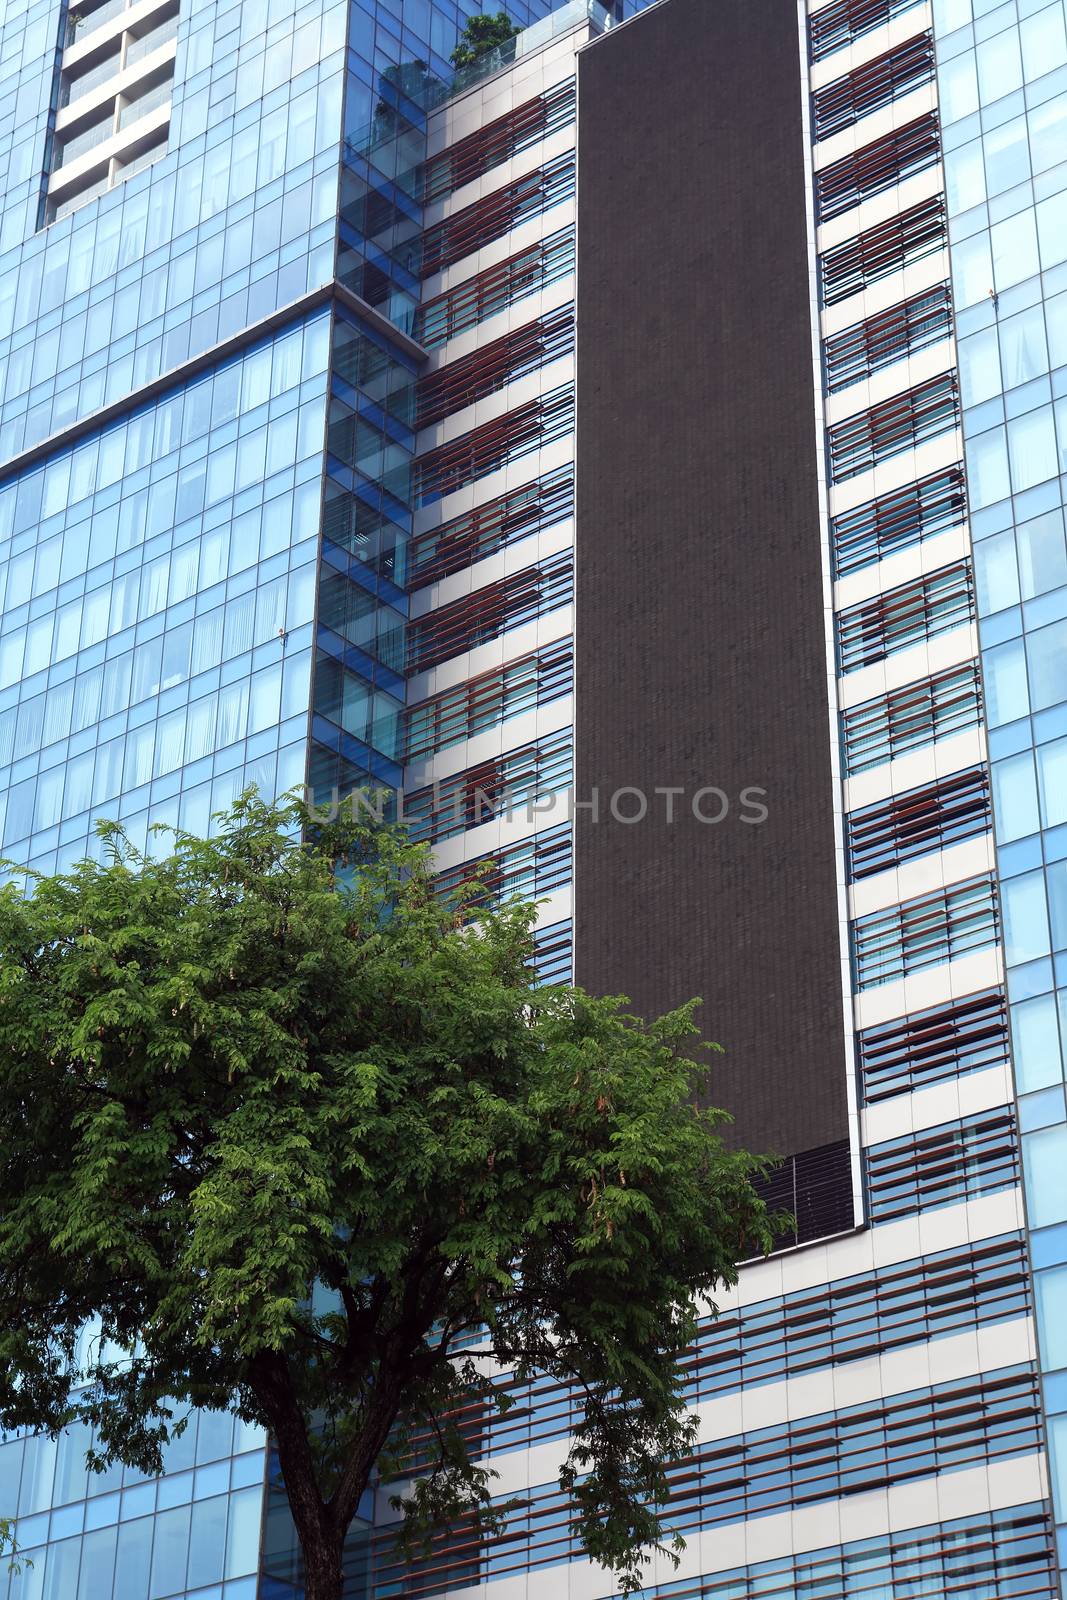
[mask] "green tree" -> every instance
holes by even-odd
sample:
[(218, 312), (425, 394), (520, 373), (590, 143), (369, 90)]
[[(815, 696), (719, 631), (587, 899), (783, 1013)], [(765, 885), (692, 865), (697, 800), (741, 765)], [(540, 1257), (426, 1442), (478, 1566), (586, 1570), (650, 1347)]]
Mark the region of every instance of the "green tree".
[[(120, 1460), (154, 1472), (192, 1404), (230, 1409), (273, 1434), (306, 1567), (307, 1600), (338, 1600), (344, 1536), (375, 1470), (401, 1484), (418, 1444), (420, 1477), (400, 1493), (412, 1539), (464, 1512), (497, 1526), (490, 1473), (469, 1455), (456, 1410), (477, 1394), (493, 1405), (499, 1397), (465, 1335), (484, 1327), (486, 1348), (521, 1376), (538, 1371), (578, 1385), (585, 1405), (561, 1470), (587, 1551), (636, 1585), (644, 1546), (660, 1543), (665, 1463), (690, 1443), (693, 1429), (679, 1394), (679, 1357), (693, 1337), (699, 1299), (735, 1279), (735, 1261), (769, 1246), (769, 1220), (749, 1181), (760, 1163), (721, 1144), (721, 1112), (699, 1109), (705, 1073), (679, 1052), (693, 1031), (690, 1006), (645, 1027), (618, 1002), (531, 983), (530, 909), (442, 905), (423, 849), (395, 830), (347, 821), (316, 827), (298, 805), (275, 808), (247, 795), (207, 841), (179, 833), (165, 858), (145, 859), (115, 826), (102, 824), (106, 859), (0, 892), (0, 1422), (56, 1432), (80, 1420), (95, 1428), (90, 1466)], [(95, 1317), (108, 1344), (77, 1339)]]
[(519, 31), (504, 10), (492, 14), (481, 12), (469, 17), (461, 33), (456, 47), (449, 58), (455, 68), (460, 69), (470, 66), (515, 37)]

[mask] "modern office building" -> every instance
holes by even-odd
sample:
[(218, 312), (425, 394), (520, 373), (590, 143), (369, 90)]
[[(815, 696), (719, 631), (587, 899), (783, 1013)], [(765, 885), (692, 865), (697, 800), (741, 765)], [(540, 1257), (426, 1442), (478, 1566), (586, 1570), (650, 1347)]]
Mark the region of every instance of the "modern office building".
[[(7, 1), (0, 34), (0, 565), (0, 795), (3, 853), (52, 871), (93, 849), (92, 818), (119, 814), (139, 841), (155, 821), (199, 829), (250, 781), (271, 793), (307, 781), (322, 801), (368, 781), (397, 791), (414, 830), (434, 843), (443, 893), (488, 863), (491, 893), (537, 898), (539, 972), (629, 994), (645, 1014), (702, 994), (708, 1033), (727, 1047), (714, 1081), (742, 1142), (784, 1157), (770, 1189), (798, 1223), (770, 1260), (747, 1265), (693, 1353), (687, 1383), (701, 1426), (693, 1458), (677, 1466), (671, 1519), (687, 1540), (680, 1567), (649, 1570), (655, 1598), (1061, 1596), (1067, 1557), (1067, 1123), (1061, 1031), (1067, 1021), (1067, 22), (1060, 0), (662, 0), (651, 6), (507, 0), (518, 38), (458, 77), (447, 62), (466, 12), (449, 0)], [(0, 1444), (0, 1515), (13, 1514), (34, 1566), (0, 1580), (6, 1600), (297, 1600), (301, 1578), (267, 1440), (206, 1413), (173, 1449), (163, 1479), (85, 1474), (83, 1438)], [(610, 1598), (614, 1583), (577, 1550), (555, 1476), (574, 1398), (534, 1385), (504, 1416), (474, 1420), (513, 1512), (503, 1535), (479, 1541), (460, 1522), (416, 1568), (396, 1560), (384, 1494), (351, 1539), (351, 1595)]]

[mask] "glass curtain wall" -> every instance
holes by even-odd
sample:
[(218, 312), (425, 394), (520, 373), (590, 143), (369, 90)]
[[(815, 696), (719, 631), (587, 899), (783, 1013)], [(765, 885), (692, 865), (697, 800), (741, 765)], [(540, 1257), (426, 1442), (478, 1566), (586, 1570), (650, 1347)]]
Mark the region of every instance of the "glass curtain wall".
[(1067, 486), (1067, 17), (1061, 0), (933, 0), (967, 467), (1019, 1121), (1052, 1465), (1061, 1568), (1067, 1568), (1067, 1116), (1064, 1086), (1064, 1046), (1067, 1041), (1067, 549), (1064, 514)]

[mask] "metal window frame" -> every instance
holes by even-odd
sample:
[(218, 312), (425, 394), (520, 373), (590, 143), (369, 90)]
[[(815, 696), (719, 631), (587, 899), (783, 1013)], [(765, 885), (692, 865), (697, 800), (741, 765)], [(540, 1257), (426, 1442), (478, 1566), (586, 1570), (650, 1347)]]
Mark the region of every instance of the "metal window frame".
[(962, 461), (890, 493), (877, 497), (831, 519), (831, 534), (835, 577), (842, 577), (950, 529), (963, 526), (967, 516), (966, 493)]
[(901, 754), (982, 724), (983, 716), (979, 663), (973, 660), (849, 709), (842, 716), (842, 743), (847, 777), (882, 764)]
[(821, 300), (824, 306), (836, 304), (860, 292), (882, 278), (935, 252), (947, 248), (948, 240), (945, 195), (941, 193), (921, 201), (881, 223), (873, 226), (821, 254), (818, 262)]
[(944, 282), (919, 293), (826, 339), (823, 346), (823, 360), (827, 394), (836, 394), (901, 359), (950, 337), (953, 331), (953, 312), (950, 284)]
[(1011, 1057), (1005, 990), (999, 986), (864, 1029), (855, 1036), (862, 1102), (869, 1105), (980, 1070), (1006, 1064)]
[(863, 117), (921, 86), (932, 81), (935, 73), (935, 57), (932, 31), (928, 29), (867, 61), (812, 94), (812, 125), (815, 142), (820, 142), (852, 126)]

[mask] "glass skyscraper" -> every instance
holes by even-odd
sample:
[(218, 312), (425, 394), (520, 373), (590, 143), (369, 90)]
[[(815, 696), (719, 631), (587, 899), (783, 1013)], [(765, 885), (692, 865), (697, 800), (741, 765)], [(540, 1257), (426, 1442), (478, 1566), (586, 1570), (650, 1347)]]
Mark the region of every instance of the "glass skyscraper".
[[(200, 831), (250, 783), (268, 795), (306, 784), (321, 803), (368, 782), (396, 792), (415, 835), (433, 844), (442, 893), (481, 871), (489, 894), (536, 899), (539, 974), (627, 992), (646, 1014), (701, 992), (727, 1053), (716, 1078), (745, 1144), (784, 1156), (767, 1192), (797, 1223), (769, 1261), (747, 1264), (686, 1362), (687, 1396), (700, 1418), (693, 1458), (670, 1469), (683, 1565), (649, 1569), (655, 1600), (1060, 1596), (1067, 1555), (1067, 1114), (1063, 1088), (1067, 979), (1067, 21), (1063, 0), (625, 0), (505, 0), (519, 35), (458, 75), (448, 61), (472, 4), (442, 0), (6, 0), (0, 37), (0, 850), (47, 873), (95, 851), (94, 818), (118, 816), (141, 847), (154, 823)], [(300, 1566), (269, 1440), (231, 1418), (203, 1412), (169, 1449), (163, 1477), (86, 1473), (82, 1436), (0, 1442), (0, 1503), (32, 1565), (0, 1574), (0, 1600), (300, 1600)], [(555, 1476), (574, 1397), (501, 1375), (515, 1404), (470, 1424), (515, 1508), (502, 1532), (480, 1538), (461, 1520), (414, 1566), (396, 1557), (387, 1492), (369, 1491), (350, 1541), (347, 1596), (420, 1600), (451, 1591), (611, 1600), (615, 1581), (581, 1556)], [(740, 792), (765, 800), (763, 823), (737, 811)]]

